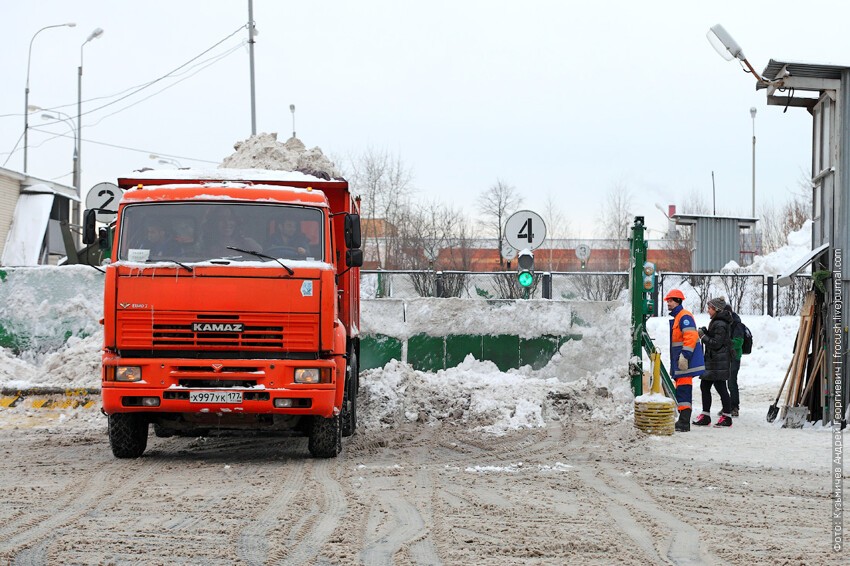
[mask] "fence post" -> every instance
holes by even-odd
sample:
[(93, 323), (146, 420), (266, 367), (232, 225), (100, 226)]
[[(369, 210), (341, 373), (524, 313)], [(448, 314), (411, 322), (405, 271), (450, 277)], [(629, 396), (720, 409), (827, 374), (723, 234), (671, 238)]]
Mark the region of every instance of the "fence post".
[(383, 275), (379, 267), (379, 271), (377, 274), (376, 298), (381, 298), (384, 296), (383, 281)]
[(444, 297), (444, 286), (443, 275), (442, 271), (437, 271), (435, 277), (435, 289), (436, 297)]
[(772, 317), (774, 314), (774, 278), (771, 276), (767, 276), (767, 315)]
[(550, 272), (544, 272), (542, 276), (542, 298), (552, 300), (552, 276)]
[(659, 292), (657, 284), (651, 294), (651, 298), (653, 305), (651, 316), (658, 317), (660, 312), (659, 297)]

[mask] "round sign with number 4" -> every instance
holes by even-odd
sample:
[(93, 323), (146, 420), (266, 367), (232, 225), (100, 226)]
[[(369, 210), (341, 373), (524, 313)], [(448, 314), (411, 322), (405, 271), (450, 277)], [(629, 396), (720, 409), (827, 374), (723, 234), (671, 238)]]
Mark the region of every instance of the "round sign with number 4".
[(508, 219), (505, 225), (505, 236), (508, 243), (514, 248), (518, 250), (528, 249), (532, 250), (537, 248), (542, 244), (545, 239), (546, 233), (546, 226), (541, 216), (534, 212), (526, 210), (522, 210), (511, 215)]

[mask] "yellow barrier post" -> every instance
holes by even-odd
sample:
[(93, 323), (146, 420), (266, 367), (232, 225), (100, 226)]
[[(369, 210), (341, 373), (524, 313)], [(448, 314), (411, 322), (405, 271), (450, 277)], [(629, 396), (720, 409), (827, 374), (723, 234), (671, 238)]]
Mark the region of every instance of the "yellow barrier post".
[(654, 351), (650, 357), (652, 365), (652, 378), (651, 391), (649, 395), (642, 395), (635, 398), (635, 427), (649, 434), (658, 435), (673, 435), (675, 423), (675, 412), (673, 400), (663, 395), (662, 391), (660, 370), (661, 364), (660, 353)]

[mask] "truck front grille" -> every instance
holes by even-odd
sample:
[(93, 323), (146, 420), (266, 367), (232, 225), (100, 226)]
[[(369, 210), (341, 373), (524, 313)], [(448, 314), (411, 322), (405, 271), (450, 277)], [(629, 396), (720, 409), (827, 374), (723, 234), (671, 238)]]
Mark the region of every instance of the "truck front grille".
[[(119, 311), (117, 330), (121, 349), (240, 350), (261, 350), (314, 351), (318, 350), (318, 315), (301, 313), (287, 314), (264, 313), (226, 314), (132, 311)], [(194, 331), (193, 323), (203, 322), (206, 328), (215, 327), (227, 329), (241, 324), (241, 331)]]

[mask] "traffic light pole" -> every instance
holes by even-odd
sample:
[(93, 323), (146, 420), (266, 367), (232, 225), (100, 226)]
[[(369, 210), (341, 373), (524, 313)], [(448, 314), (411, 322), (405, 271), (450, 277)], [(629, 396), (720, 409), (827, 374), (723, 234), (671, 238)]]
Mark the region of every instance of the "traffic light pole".
[[(636, 215), (630, 240), (630, 263), (629, 282), (632, 306), (631, 319), (632, 355), (629, 367), (632, 389), (636, 397), (643, 394), (643, 360), (642, 356), (644, 349), (650, 356), (657, 351), (646, 329), (646, 322), (656, 309), (652, 299), (656, 286), (655, 265), (647, 261), (647, 251), (646, 247), (644, 217)], [(664, 390), (668, 396), (675, 398), (675, 386), (659, 358), (661, 364), (660, 373)]]

